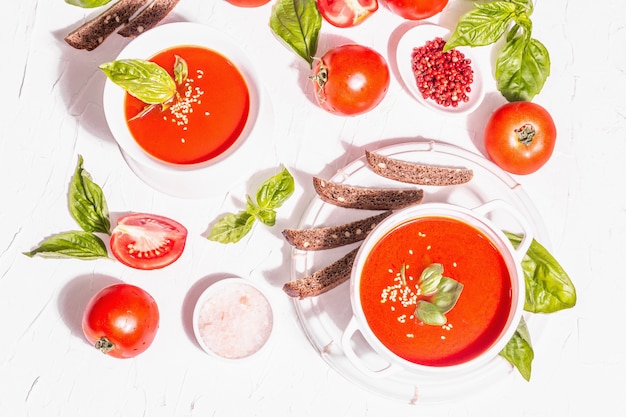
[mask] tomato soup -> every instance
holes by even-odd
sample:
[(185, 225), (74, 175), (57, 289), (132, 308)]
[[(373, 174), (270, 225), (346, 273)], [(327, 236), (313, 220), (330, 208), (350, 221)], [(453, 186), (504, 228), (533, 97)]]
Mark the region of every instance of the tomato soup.
[(178, 96), (167, 109), (161, 109), (160, 105), (145, 112), (146, 104), (126, 93), (125, 101), (125, 114), (128, 127), (135, 141), (150, 155), (165, 162), (176, 164), (192, 164), (204, 162), (221, 155), (235, 143), (244, 129), (250, 111), (250, 95), (246, 81), (234, 64), (224, 56), (212, 50), (196, 46), (179, 46), (162, 51), (150, 59), (165, 69), (174, 77), (174, 68), (177, 55), (186, 61), (188, 68), (188, 77), (183, 83), (178, 85)]
[[(394, 354), (414, 363), (430, 366), (451, 366), (466, 362), (478, 356), (492, 345), (503, 331), (512, 305), (512, 288), (510, 276), (503, 256), (493, 243), (484, 233), (462, 221), (446, 217), (426, 217), (408, 221), (391, 230), (374, 245), (364, 264), (359, 286), (360, 300), (365, 317), (374, 335)], [(463, 289), (455, 306), (446, 315), (447, 323), (443, 325), (429, 325), (422, 322), (415, 316), (416, 304), (420, 299), (429, 300), (420, 293), (418, 282), (422, 271), (435, 262), (444, 266), (443, 274), (463, 284)]]

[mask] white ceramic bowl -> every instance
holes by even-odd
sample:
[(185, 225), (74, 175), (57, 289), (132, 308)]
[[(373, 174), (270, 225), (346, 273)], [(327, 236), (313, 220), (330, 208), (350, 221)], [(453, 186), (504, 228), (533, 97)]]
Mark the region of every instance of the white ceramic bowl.
[(201, 348), (208, 354), (217, 358), (230, 360), (247, 358), (255, 354), (263, 348), (270, 338), (273, 326), (273, 315), (271, 305), (266, 297), (259, 288), (248, 280), (238, 277), (231, 277), (220, 280), (209, 286), (200, 296), (193, 312), (193, 327), (196, 338)]
[(159, 26), (143, 34), (132, 41), (123, 49), (116, 59), (147, 59), (159, 52), (172, 47), (184, 45), (195, 45), (208, 48), (221, 54), (231, 61), (243, 76), (248, 86), (250, 97), (250, 106), (247, 121), (238, 139), (228, 150), (217, 157), (202, 163), (192, 164), (171, 164), (153, 157), (144, 151), (133, 138), (128, 128), (124, 114), (124, 104), (125, 91), (107, 78), (104, 90), (103, 101), (105, 116), (110, 129), (127, 163), (136, 175), (151, 187), (170, 195), (187, 198), (200, 198), (230, 191), (234, 185), (250, 177), (253, 173), (245, 171), (250, 159), (260, 157), (265, 146), (260, 142), (271, 132), (272, 124), (271, 106), (266, 98), (252, 64), (242, 50), (231, 40), (223, 34), (204, 25), (186, 22), (181, 22)]
[[(361, 246), (355, 260), (351, 278), (350, 290), (353, 318), (342, 336), (342, 346), (347, 357), (356, 367), (376, 378), (401, 369), (428, 375), (434, 378), (456, 376), (473, 371), (493, 359), (501, 350), (513, 335), (522, 316), (525, 296), (524, 276), (521, 267), (521, 260), (532, 240), (532, 231), (527, 222), (511, 206), (500, 200), (495, 200), (472, 210), (447, 203), (426, 203), (402, 210), (385, 219), (370, 233)], [(450, 365), (424, 365), (407, 360), (392, 351), (380, 341), (371, 329), (366, 319), (361, 300), (361, 283), (364, 278), (362, 274), (366, 260), (376, 244), (398, 226), (415, 219), (441, 217), (453, 219), (469, 225), (483, 233), (496, 247), (504, 259), (510, 280), (511, 290), (511, 305), (506, 318), (506, 322), (495, 341), (477, 356), (464, 362)], [(523, 230), (524, 240), (515, 250), (503, 232), (488, 219), (489, 214), (497, 210), (506, 210), (515, 215)], [(367, 343), (384, 361), (385, 366), (374, 369), (363, 359), (354, 347), (353, 337), (356, 332), (361, 334)], [(419, 277), (419, 272), (412, 271)], [(456, 328), (455, 332), (463, 330)]]
[(456, 49), (463, 53), (467, 59), (471, 59), (471, 64), (473, 71), (473, 81), (471, 85), (472, 90), (469, 94), (469, 101), (459, 103), (458, 107), (447, 107), (437, 104), (434, 100), (428, 99), (424, 99), (416, 84), (415, 77), (412, 68), (412, 57), (413, 49), (424, 45), (429, 41), (439, 37), (447, 40), (452, 33), (446, 28), (434, 24), (426, 23), (421, 23), (411, 28), (401, 37), (396, 50), (396, 62), (397, 68), (403, 83), (415, 99), (426, 107), (434, 111), (448, 115), (465, 115), (474, 111), (484, 99), (485, 94), (480, 66), (475, 54), (470, 47), (457, 47)]

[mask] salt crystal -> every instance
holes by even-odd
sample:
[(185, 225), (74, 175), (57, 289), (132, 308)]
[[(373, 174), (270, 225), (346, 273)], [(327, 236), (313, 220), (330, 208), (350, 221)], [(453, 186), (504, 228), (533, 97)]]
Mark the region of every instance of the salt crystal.
[(251, 355), (259, 350), (267, 341), (272, 330), (273, 318), (271, 307), (263, 294), (256, 288), (248, 284), (240, 282), (232, 282), (221, 287), (213, 294), (204, 301), (199, 310), (197, 319), (198, 333), (204, 344), (210, 351), (221, 357), (232, 359), (243, 358)]

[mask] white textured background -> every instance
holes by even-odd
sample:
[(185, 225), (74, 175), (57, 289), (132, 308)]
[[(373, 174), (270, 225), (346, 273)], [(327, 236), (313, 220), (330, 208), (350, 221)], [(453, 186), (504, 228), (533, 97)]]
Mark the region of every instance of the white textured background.
[[(219, 29), (236, 41), (254, 63), (274, 107), (274, 133), (262, 144), (270, 156), (241, 168), (263, 176), (283, 163), (297, 180), (297, 192), (280, 211), (275, 229), (257, 227), (252, 235), (236, 245), (220, 246), (201, 237), (218, 214), (238, 209), (246, 189), (244, 185), (227, 194), (191, 201), (169, 197), (147, 188), (125, 164), (106, 125), (101, 100), (105, 78), (96, 65), (114, 59), (128, 41), (114, 34), (94, 52), (75, 51), (63, 42), (64, 35), (97, 12), (76, 8), (58, 0), (5, 1), (1, 21), (3, 106), (0, 130), (0, 416), (375, 416), (388, 415), (549, 417), (626, 416), (626, 338), (623, 326), (626, 279), (623, 266), (626, 253), (626, 163), (626, 4), (617, 0), (580, 1), (540, 0), (535, 7), (533, 35), (547, 46), (552, 58), (552, 74), (536, 102), (550, 110), (559, 132), (555, 155), (541, 171), (518, 179), (539, 209), (550, 235), (552, 251), (572, 277), (579, 294), (576, 308), (551, 316), (546, 331), (538, 343), (532, 381), (527, 383), (513, 375), (505, 390), (489, 389), (461, 401), (429, 407), (400, 404), (364, 392), (326, 365), (309, 344), (280, 285), (289, 278), (288, 249), (278, 233), (283, 227), (294, 227), (313, 195), (310, 175), (328, 176), (380, 141), (419, 137), (447, 141), (481, 153), (481, 130), (490, 112), (504, 102), (491, 84), (484, 104), (468, 119), (452, 119), (434, 115), (413, 100), (394, 76), (386, 99), (373, 112), (354, 118), (335, 117), (317, 108), (308, 82), (308, 66), (274, 38), (267, 25), (272, 3), (256, 9), (237, 9), (224, 1), (182, 0), (167, 21), (194, 21)], [(79, 153), (85, 157), (85, 167), (104, 190), (111, 212), (140, 211), (159, 213), (177, 219), (190, 229), (189, 245), (180, 261), (163, 271), (134, 271), (116, 262), (32, 259), (21, 254), (50, 234), (77, 228), (67, 210), (67, 187)], [(244, 364), (222, 363), (206, 357), (192, 338), (189, 320), (192, 300), (207, 283), (224, 273), (246, 276), (268, 289), (277, 322), (272, 344), (263, 356)], [(103, 356), (86, 345), (80, 329), (81, 308), (95, 291), (118, 279), (144, 287), (157, 299), (163, 319), (153, 347), (135, 359), (122, 361)], [(317, 55), (347, 39), (373, 47), (390, 60), (397, 28), (406, 23), (381, 5), (379, 12), (359, 27), (341, 30), (324, 23)], [(469, 0), (451, 0), (443, 14), (431, 20), (453, 27), (456, 18), (472, 6)]]

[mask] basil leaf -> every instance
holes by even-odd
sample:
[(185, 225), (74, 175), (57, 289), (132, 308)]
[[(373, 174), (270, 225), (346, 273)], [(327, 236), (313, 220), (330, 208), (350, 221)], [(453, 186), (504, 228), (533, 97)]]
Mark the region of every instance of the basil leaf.
[(221, 218), (213, 227), (208, 237), (209, 240), (221, 243), (236, 243), (249, 233), (253, 226), (256, 217), (245, 211), (240, 211), (239, 213), (235, 214), (230, 213)]
[(160, 104), (164, 103), (176, 95), (176, 84), (174, 80), (167, 71), (155, 63), (149, 61), (137, 59), (123, 59), (102, 64), (99, 67), (113, 83), (121, 87), (131, 95), (137, 98), (147, 104)]
[(84, 231), (89, 232), (100, 232), (110, 234), (110, 224), (108, 207), (103, 193), (101, 188), (93, 182), (88, 172), (83, 169), (83, 158), (79, 155), (78, 162), (70, 184), (68, 197), (70, 213)]
[(534, 9), (534, 7), (533, 0), (506, 0), (509, 2), (514, 4), (518, 6), (518, 10), (523, 10), (529, 15), (531, 15)]
[(423, 270), (418, 282), (422, 295), (430, 295), (436, 292), (443, 276), (443, 265), (436, 263), (432, 264)]
[(474, 9), (461, 16), (454, 31), (444, 46), (444, 51), (460, 46), (484, 46), (494, 43), (501, 38), (509, 27), (510, 23), (514, 17), (517, 9), (516, 5), (507, 1), (496, 1), (484, 4), (476, 4)]
[(507, 43), (500, 52), (496, 61), (495, 77), (498, 89), (508, 101), (530, 101), (541, 91), (550, 72), (550, 59), (548, 51), (542, 43), (535, 39), (528, 39), (523, 36), (519, 36)]
[(523, 378), (529, 381), (531, 376), (532, 364), (534, 357), (534, 351), (532, 347), (530, 336), (525, 320), (522, 318), (516, 331), (505, 347), (499, 352), (499, 355), (505, 358), (510, 363), (517, 368)]
[(84, 8), (93, 8), (105, 5), (111, 2), (111, 0), (64, 0), (66, 1), (66, 3)]
[[(529, 248), (522, 261), (522, 268), (524, 273), (526, 293), (524, 309), (529, 312), (536, 313), (550, 313), (573, 307), (577, 302), (576, 290), (569, 276), (558, 262), (546, 248), (533, 239)], [(505, 233), (515, 248), (521, 242), (522, 236), (507, 232)]]
[(267, 209), (275, 209), (280, 207), (293, 193), (295, 189), (295, 185), (293, 177), (285, 167), (279, 174), (277, 174), (265, 181), (257, 191), (256, 196), (256, 201), (260, 208)]
[(437, 291), (433, 297), (432, 302), (444, 314), (450, 311), (456, 305), (464, 286), (460, 282), (448, 277), (443, 277), (439, 283)]
[(444, 315), (436, 305), (427, 301), (421, 300), (418, 301), (415, 313), (416, 317), (426, 324), (431, 325), (436, 325), (438, 326), (446, 324), (447, 320), (446, 316)]
[(175, 58), (174, 72), (174, 76), (176, 84), (181, 85), (187, 80), (188, 76), (188, 65), (186, 61), (180, 56), (176, 55)]
[(107, 249), (103, 241), (97, 236), (92, 233), (83, 231), (71, 231), (57, 234), (45, 239), (36, 249), (23, 253), (30, 257), (37, 255), (48, 258), (77, 258), (85, 260), (89, 260), (99, 258), (107, 258), (108, 254)]
[(294, 51), (301, 57), (306, 60), (311, 68), (317, 49), (319, 34), (322, 23), (322, 18), (317, 6), (316, 0), (278, 0), (272, 8), (272, 11), (269, 24), (272, 31)]
[(276, 211), (272, 209), (263, 209), (259, 207), (252, 201), (251, 197), (247, 195), (246, 197), (247, 199), (246, 211), (250, 214), (254, 216), (264, 224), (268, 226), (274, 226), (276, 219)]

